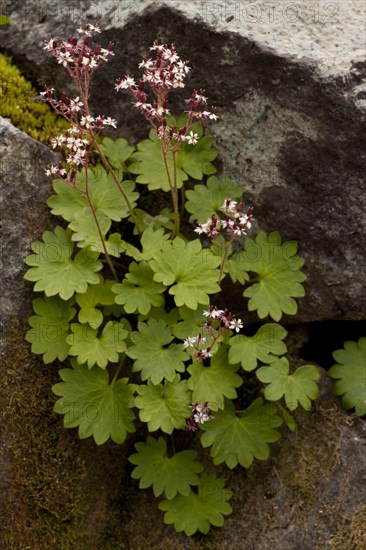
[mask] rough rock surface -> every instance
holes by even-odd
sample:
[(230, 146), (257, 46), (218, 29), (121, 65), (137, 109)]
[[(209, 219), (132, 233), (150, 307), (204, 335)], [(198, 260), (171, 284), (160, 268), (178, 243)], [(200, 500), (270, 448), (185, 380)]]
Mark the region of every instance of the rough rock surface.
[[(51, 413), (50, 386), (58, 380), (55, 366), (44, 365), (29, 353), (29, 345), (24, 342), (24, 322), (29, 310), (32, 289), (22, 278), (24, 267), (22, 261), (30, 244), (49, 225), (49, 216), (44, 201), (49, 191), (43, 172), (43, 165), (52, 159), (52, 152), (2, 120), (0, 134), (5, 201), (3, 214), (6, 229), (4, 275), (5, 280), (4, 345), (2, 349), (0, 407), (4, 421), (0, 438), (0, 472), (1, 508), (0, 537), (4, 548), (45, 548), (107, 550), (145, 549), (148, 535), (150, 549), (193, 550), (215, 549), (246, 550), (264, 549), (291, 550), (297, 546), (305, 550), (352, 550), (362, 548), (365, 488), (364, 452), (365, 436), (365, 421), (350, 417), (340, 410), (329, 394), (329, 380), (324, 379), (321, 399), (311, 414), (298, 413), (299, 431), (292, 433), (284, 430), (283, 437), (271, 450), (271, 460), (257, 463), (249, 470), (222, 471), (235, 494), (232, 501), (234, 511), (221, 529), (213, 529), (207, 537), (198, 536), (188, 538), (165, 525), (149, 491), (139, 491), (137, 483), (130, 480), (126, 457), (131, 453), (136, 438), (132, 436), (124, 447), (110, 444), (97, 449), (92, 441), (78, 442), (74, 430), (65, 431), (59, 418)], [(305, 334), (300, 332), (290, 347), (294, 351), (304, 343)]]
[(49, 210), (45, 203), (51, 192), (52, 188), (49, 178), (45, 176), (44, 169), (48, 163), (55, 162), (59, 157), (44, 145), (36, 141), (17, 129), (6, 119), (0, 117), (0, 150), (2, 183), (1, 190), (1, 217), (3, 234), (1, 244), (1, 255), (3, 263), (1, 307), (2, 311), (1, 325), (5, 335), (7, 331), (7, 321), (13, 317), (23, 321), (31, 312), (30, 298), (32, 289), (22, 281), (22, 275), (25, 271), (24, 259), (30, 252), (30, 246), (32, 242), (40, 238), (43, 231), (51, 227)]
[[(216, 138), (222, 173), (231, 177), (244, 188), (246, 200), (254, 205), (259, 227), (269, 230), (279, 229), (285, 239), (297, 239), (305, 259), (308, 278), (306, 299), (301, 301), (297, 322), (333, 319), (364, 319), (366, 311), (363, 277), (366, 267), (362, 238), (365, 231), (365, 173), (366, 169), (365, 90), (366, 60), (363, 64), (365, 4), (360, 0), (352, 0), (314, 3), (311, 7), (306, 1), (266, 3), (232, 3), (168, 1), (164, 3), (103, 1), (96, 4), (88, 0), (57, 4), (51, 0), (40, 3), (29, 0), (20, 6), (18, 2), (7, 1), (5, 11), (11, 18), (9, 29), (2, 28), (1, 45), (12, 53), (38, 84), (54, 85), (58, 90), (71, 88), (65, 70), (41, 50), (44, 37), (68, 37), (82, 21), (98, 21), (105, 30), (101, 40), (116, 42), (116, 57), (96, 75), (93, 93), (95, 111), (117, 117), (119, 124), (116, 135), (129, 136), (133, 141), (146, 136), (147, 129), (136, 112), (130, 108), (130, 98), (114, 92), (114, 79), (127, 73), (136, 74), (137, 63), (156, 37), (166, 41), (174, 41), (183, 58), (189, 58), (193, 68), (186, 88), (203, 87), (218, 110), (220, 119), (208, 129)], [(186, 91), (175, 95), (175, 108), (181, 111)]]

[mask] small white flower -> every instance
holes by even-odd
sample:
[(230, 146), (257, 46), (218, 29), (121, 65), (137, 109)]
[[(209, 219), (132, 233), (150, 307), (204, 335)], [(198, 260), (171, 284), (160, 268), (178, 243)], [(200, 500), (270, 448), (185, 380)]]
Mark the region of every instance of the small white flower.
[(214, 309), (213, 309), (211, 313), (211, 318), (214, 319), (220, 317), (224, 312), (224, 310)]
[(199, 337), (188, 337), (188, 338), (184, 340), (183, 344), (184, 348), (191, 347), (197, 342), (198, 338)]
[(200, 101), (204, 103), (208, 102), (207, 101), (207, 98), (205, 96), (198, 94), (195, 95), (195, 99), (196, 101)]
[(116, 128), (116, 122), (117, 122), (116, 120), (111, 118), (112, 117), (108, 117), (104, 119), (104, 124), (112, 126), (115, 128)]
[(45, 41), (45, 46), (42, 48), (47, 51), (52, 51), (53, 49), (53, 45), (56, 39), (52, 38), (48, 41), (49, 42)]
[(62, 145), (66, 140), (66, 138), (62, 135), (61, 135), (52, 139), (51, 144), (52, 142), (53, 149)]
[(89, 115), (85, 116), (82, 116), (80, 120), (80, 124), (88, 129), (91, 127), (89, 126), (95, 122), (95, 118)]
[(71, 99), (70, 102), (70, 111), (73, 112), (79, 112), (81, 107), (83, 106), (83, 103), (81, 102), (79, 97), (78, 96), (74, 99)]
[(118, 92), (121, 89), (128, 89), (133, 86), (135, 85), (135, 80), (127, 75), (124, 80), (121, 80), (117, 85), (116, 83), (115, 88)]
[(50, 166), (49, 164), (47, 169), (45, 169), (46, 176), (50, 176), (58, 173), (59, 170), (58, 167), (51, 164)]
[(101, 33), (100, 27), (97, 25), (89, 24), (89, 30), (90, 30), (94, 32)]
[(199, 137), (198, 134), (195, 133), (194, 134), (192, 130), (188, 136), (186, 136), (186, 139), (189, 145), (190, 144), (195, 145), (198, 141)]
[(207, 224), (200, 224), (193, 230), (199, 234), (206, 233), (208, 232), (208, 228)]
[(221, 206), (221, 210), (223, 210), (225, 212), (235, 212), (235, 210), (237, 205), (237, 201), (231, 200), (230, 198), (226, 198), (224, 201), (223, 205)]
[(58, 58), (58, 62), (59, 64), (63, 64), (63, 66), (67, 67), (68, 64), (74, 61), (74, 60), (70, 54), (69, 52), (60, 52)]
[(142, 60), (140, 64), (138, 66), (139, 68), (143, 68), (148, 69), (152, 67), (153, 65), (153, 63), (151, 59), (145, 59), (147, 60)]
[(229, 328), (236, 331), (238, 333), (243, 327), (243, 323), (241, 319), (234, 319), (230, 321)]
[(210, 113), (208, 118), (212, 120), (215, 120), (215, 122), (218, 118), (216, 114), (214, 113)]

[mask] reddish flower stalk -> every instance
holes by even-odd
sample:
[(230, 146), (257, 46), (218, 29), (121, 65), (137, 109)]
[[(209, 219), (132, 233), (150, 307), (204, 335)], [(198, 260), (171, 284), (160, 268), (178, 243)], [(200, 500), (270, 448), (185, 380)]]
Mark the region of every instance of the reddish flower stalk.
[(194, 348), (194, 356), (196, 360), (201, 361), (212, 357), (212, 350), (215, 343), (225, 332), (232, 330), (238, 333), (243, 326), (242, 320), (238, 318), (238, 319), (226, 309), (224, 310), (219, 309), (215, 306), (210, 306), (208, 310), (203, 312), (203, 315), (208, 318), (201, 326), (205, 334), (204, 337), (201, 333), (196, 336), (191, 336), (184, 340), (184, 348)]
[[(78, 96), (72, 99), (63, 93), (58, 100), (54, 95), (54, 89), (45, 87), (45, 91), (41, 93), (46, 101), (50, 103), (53, 108), (71, 124), (68, 132), (53, 139), (53, 147), (61, 146), (66, 149), (68, 155), (66, 161), (71, 167), (70, 182), (75, 188), (75, 181), (77, 170), (86, 166), (92, 152), (96, 149), (104, 165), (113, 178), (133, 218), (132, 206), (113, 169), (101, 150), (97, 140), (102, 130), (109, 126), (116, 128), (116, 122), (113, 118), (102, 115), (92, 116), (89, 108), (90, 84), (95, 71), (103, 62), (107, 62), (113, 54), (113, 43), (110, 42), (106, 49), (97, 43), (91, 48), (90, 42), (94, 34), (101, 32), (97, 25), (86, 24), (83, 28), (78, 28), (78, 33), (82, 35), (82, 39), (72, 36), (59, 44), (57, 40), (51, 39), (45, 42), (44, 49), (49, 52), (64, 66), (75, 83), (78, 91)], [(46, 172), (49, 175), (54, 175), (65, 179), (67, 171), (60, 166), (55, 167), (51, 165)]]
[[(204, 95), (204, 90), (197, 91), (193, 90), (191, 97), (184, 102), (190, 107), (185, 111), (187, 119), (184, 127), (178, 128), (167, 121), (170, 111), (168, 104), (168, 95), (173, 88), (184, 88), (184, 80), (190, 69), (188, 62), (180, 59), (173, 45), (160, 44), (156, 40), (150, 50), (156, 53), (155, 59), (144, 56), (139, 66), (144, 72), (142, 77), (138, 83), (130, 75), (126, 75), (124, 79), (116, 79), (116, 91), (123, 89), (129, 92), (134, 98), (134, 105), (151, 125), (161, 142), (162, 152), (173, 203), (175, 225), (174, 236), (179, 233), (180, 223), (179, 204), (176, 171), (176, 154), (183, 142), (194, 145), (198, 142), (199, 136), (194, 131), (194, 126), (207, 119), (217, 120), (214, 107), (208, 108), (207, 99)], [(169, 171), (168, 153), (172, 153), (173, 167), (173, 175)], [(153, 99), (148, 101), (148, 88), (152, 93)]]
[(225, 263), (231, 246), (236, 238), (246, 235), (247, 231), (251, 228), (254, 220), (253, 213), (253, 207), (249, 207), (245, 212), (244, 202), (238, 203), (230, 198), (226, 198), (220, 209), (226, 218), (218, 217), (214, 214), (208, 219), (206, 223), (199, 224), (194, 231), (200, 234), (205, 234), (215, 240), (219, 237), (220, 232), (229, 237), (223, 248), (223, 254), (220, 268), (219, 281), (219, 285), (223, 276)]

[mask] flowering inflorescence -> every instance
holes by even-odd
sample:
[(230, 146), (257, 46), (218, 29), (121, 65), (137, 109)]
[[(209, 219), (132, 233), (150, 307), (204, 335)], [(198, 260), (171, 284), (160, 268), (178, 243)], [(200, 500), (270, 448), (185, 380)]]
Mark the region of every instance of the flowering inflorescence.
[(206, 422), (213, 419), (214, 417), (209, 407), (207, 402), (203, 404), (195, 403), (191, 405), (192, 412), (192, 416), (188, 420), (184, 429), (195, 432), (198, 428), (198, 425)]
[[(157, 58), (153, 59), (144, 56), (139, 66), (144, 72), (142, 77), (137, 83), (130, 75), (126, 75), (124, 79), (117, 79), (115, 87), (117, 91), (123, 89), (128, 91), (135, 99), (134, 106), (138, 108), (155, 130), (158, 137), (166, 144), (172, 144), (173, 140), (177, 146), (183, 141), (195, 146), (199, 138), (198, 134), (193, 131), (194, 125), (204, 120), (216, 120), (215, 108), (207, 106), (207, 99), (204, 95), (204, 90), (197, 91), (193, 90), (191, 97), (184, 102), (190, 107), (185, 112), (187, 116), (187, 121), (185, 126), (179, 129), (173, 125), (169, 125), (166, 117), (171, 114), (168, 105), (168, 95), (171, 89), (184, 87), (184, 80), (190, 69), (188, 62), (180, 59), (173, 45), (160, 44), (156, 40), (150, 50), (155, 52)], [(153, 93), (154, 98), (152, 102), (148, 102), (147, 87), (149, 87)]]
[[(66, 148), (68, 155), (66, 161), (73, 168), (70, 178), (71, 183), (75, 183), (76, 168), (87, 164), (90, 153), (90, 146), (102, 130), (109, 126), (116, 128), (116, 119), (102, 115), (94, 116), (90, 114), (88, 105), (90, 80), (93, 74), (103, 61), (107, 61), (114, 54), (112, 50), (113, 46), (111, 41), (105, 49), (99, 43), (90, 48), (90, 41), (94, 34), (101, 32), (98, 25), (86, 24), (83, 28), (79, 28), (77, 32), (83, 36), (80, 40), (75, 35), (60, 43), (53, 38), (45, 42), (44, 49), (49, 52), (65, 67), (76, 84), (79, 94), (75, 98), (71, 98), (62, 93), (59, 99), (54, 96), (55, 90), (46, 86), (41, 95), (54, 109), (70, 123), (70, 128), (62, 135), (55, 137), (52, 141), (53, 148), (62, 146)], [(66, 179), (66, 171), (60, 166), (49, 165), (46, 171), (46, 175), (55, 175)]]
[(100, 44), (96, 44), (91, 48), (89, 44), (91, 39), (95, 33), (100, 33), (101, 31), (98, 25), (87, 24), (82, 28), (77, 29), (77, 32), (82, 35), (81, 40), (74, 36), (69, 37), (67, 41), (63, 41), (59, 44), (57, 40), (53, 38), (45, 42), (44, 50), (51, 52), (53, 56), (57, 59), (58, 63), (63, 65), (73, 77), (81, 76), (93, 71), (104, 61), (108, 61), (109, 57), (114, 55), (112, 41), (108, 44), (107, 48), (103, 48)]
[(206, 223), (198, 224), (198, 227), (194, 231), (200, 234), (206, 234), (211, 237), (214, 238), (218, 236), (222, 229), (230, 238), (232, 240), (236, 237), (246, 235), (247, 230), (250, 229), (254, 220), (253, 214), (253, 206), (244, 211), (245, 207), (243, 202), (238, 203), (230, 198), (226, 198), (220, 209), (226, 217), (222, 219), (214, 214), (208, 219)]
[(225, 310), (219, 309), (215, 306), (210, 306), (208, 310), (204, 311), (203, 314), (207, 319), (201, 326), (206, 335), (205, 337), (201, 334), (195, 336), (191, 336), (185, 339), (183, 345), (186, 348), (194, 348), (194, 356), (197, 360), (202, 361), (211, 357), (213, 353), (212, 350), (215, 343), (226, 331), (233, 330), (238, 333), (242, 327), (243, 329), (243, 323), (241, 319), (237, 318), (226, 309)]

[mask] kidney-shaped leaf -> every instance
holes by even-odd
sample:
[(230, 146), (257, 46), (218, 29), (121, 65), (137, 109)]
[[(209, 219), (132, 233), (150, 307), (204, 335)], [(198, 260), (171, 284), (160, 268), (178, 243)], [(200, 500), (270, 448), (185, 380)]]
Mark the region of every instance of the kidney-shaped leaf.
[(44, 291), (47, 297), (59, 294), (63, 300), (68, 300), (75, 292), (80, 293), (87, 292), (88, 284), (99, 284), (99, 277), (97, 273), (104, 266), (97, 259), (99, 254), (88, 249), (83, 249), (72, 258), (74, 246), (71, 240), (71, 230), (57, 226), (53, 232), (47, 231), (42, 234), (43, 242), (36, 242), (32, 244), (33, 253), (25, 259), (25, 263), (30, 267), (24, 276), (26, 280), (35, 282), (34, 291)]
[(229, 362), (235, 364), (240, 362), (243, 369), (250, 372), (256, 368), (259, 360), (265, 363), (272, 363), (276, 358), (276, 356), (286, 353), (287, 348), (283, 340), (288, 332), (280, 325), (273, 323), (262, 325), (255, 335), (250, 337), (243, 335), (236, 335), (230, 339)]
[(203, 468), (202, 464), (196, 460), (197, 452), (190, 450), (181, 451), (174, 454), (171, 457), (167, 456), (167, 445), (165, 440), (161, 436), (157, 440), (149, 435), (145, 443), (137, 443), (135, 446), (137, 453), (130, 456), (128, 460), (137, 467), (132, 470), (131, 478), (140, 480), (139, 484), (140, 488), (146, 488), (152, 486), (156, 498), (164, 492), (166, 499), (173, 499), (178, 493), (187, 496), (192, 485), (198, 485), (199, 481), (198, 473), (202, 472)]
[(342, 400), (343, 406), (347, 409), (355, 407), (356, 415), (363, 416), (366, 412), (366, 337), (361, 337), (358, 342), (348, 341), (344, 343), (344, 349), (336, 350), (333, 354), (333, 358), (338, 362), (329, 370), (329, 374), (332, 378), (337, 379), (333, 388), (334, 395), (343, 395)]
[(203, 432), (201, 439), (203, 447), (213, 446), (210, 453), (215, 465), (225, 462), (230, 469), (234, 468), (238, 463), (247, 468), (251, 465), (254, 459), (266, 460), (269, 455), (269, 448), (268, 444), (277, 441), (281, 435), (276, 429), (283, 422), (276, 413), (278, 409), (273, 405), (264, 405), (260, 397), (252, 403), (248, 409), (238, 415), (239, 411), (235, 411), (232, 403), (228, 402), (224, 411), (218, 411), (213, 419), (201, 425)]
[(79, 437), (83, 439), (92, 436), (97, 444), (101, 445), (110, 438), (117, 443), (123, 443), (128, 432), (134, 432), (134, 413), (130, 410), (134, 405), (133, 395), (136, 387), (128, 382), (127, 378), (120, 379), (110, 384), (108, 373), (95, 366), (90, 370), (86, 365), (79, 365), (72, 360), (73, 369), (63, 369), (59, 371), (62, 382), (58, 383), (52, 387), (52, 391), (61, 398), (56, 401), (54, 411), (64, 415), (64, 424), (66, 428), (78, 427)]
[(227, 502), (232, 496), (232, 491), (225, 488), (225, 483), (223, 479), (218, 478), (213, 474), (208, 474), (204, 472), (201, 476), (197, 493), (192, 489), (188, 496), (178, 495), (170, 500), (164, 500), (159, 504), (159, 508), (163, 511), (165, 511), (164, 520), (166, 524), (173, 524), (177, 532), (184, 531), (187, 536), (191, 536), (197, 531), (207, 534), (209, 532), (211, 525), (218, 527), (222, 526), (224, 522), (224, 516), (231, 514), (232, 510), (231, 505)]
[(140, 418), (143, 422), (147, 422), (149, 431), (153, 431), (160, 429), (165, 432), (171, 434), (174, 429), (180, 429), (184, 428), (187, 418), (191, 415), (190, 403), (192, 402), (191, 393), (188, 389), (186, 380), (180, 382), (180, 376), (177, 374), (171, 382), (167, 381), (162, 384), (155, 385), (150, 381), (145, 385), (138, 385), (138, 395), (135, 400), (135, 404), (140, 410)]
[(319, 393), (319, 389), (316, 382), (320, 375), (318, 369), (312, 365), (305, 365), (298, 368), (293, 374), (289, 374), (289, 364), (287, 359), (283, 357), (272, 362), (271, 366), (262, 367), (256, 371), (256, 375), (261, 382), (268, 384), (265, 389), (264, 394), (266, 398), (271, 401), (278, 401), (284, 395), (286, 405), (290, 411), (295, 410), (300, 403), (305, 410), (310, 410), (312, 400), (316, 399)]
[(154, 255), (154, 259), (149, 263), (155, 273), (154, 280), (161, 282), (166, 286), (171, 286), (168, 292), (174, 296), (175, 303), (179, 307), (185, 305), (192, 309), (196, 310), (199, 304), (209, 304), (209, 294), (217, 292), (221, 289), (218, 284), (219, 272), (217, 268), (220, 264), (220, 258), (211, 254), (209, 250), (203, 250), (199, 240), (194, 240), (186, 243), (180, 237), (176, 237), (173, 241), (165, 241), (161, 243), (161, 250), (157, 250)]

